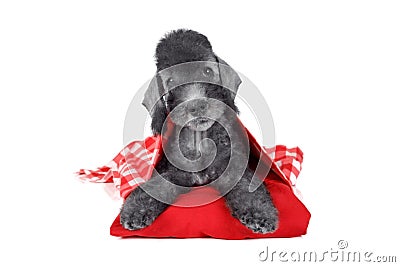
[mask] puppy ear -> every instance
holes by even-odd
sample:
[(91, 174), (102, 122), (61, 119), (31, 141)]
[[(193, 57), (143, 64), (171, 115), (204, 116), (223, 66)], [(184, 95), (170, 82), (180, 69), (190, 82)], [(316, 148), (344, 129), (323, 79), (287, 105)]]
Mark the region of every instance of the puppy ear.
[(162, 81), (158, 75), (154, 75), (156, 76), (151, 80), (149, 85), (145, 93), (142, 103), (146, 108), (152, 118), (151, 127), (153, 134), (162, 134), (163, 125), (167, 117), (167, 111), (165, 102), (163, 98), (164, 93), (164, 89), (162, 85)]
[(223, 60), (217, 56), (216, 56), (218, 64), (221, 83), (222, 86), (230, 90), (232, 99), (234, 99), (238, 90), (239, 87), (242, 82), (242, 81), (236, 71), (232, 68)]
[[(164, 123), (167, 117), (167, 110), (165, 106), (165, 104), (157, 103), (154, 109), (154, 111), (152, 115), (151, 129), (152, 129), (153, 134), (163, 134), (165, 130), (164, 128), (163, 130)], [(161, 102), (165, 102), (162, 100), (158, 101)]]

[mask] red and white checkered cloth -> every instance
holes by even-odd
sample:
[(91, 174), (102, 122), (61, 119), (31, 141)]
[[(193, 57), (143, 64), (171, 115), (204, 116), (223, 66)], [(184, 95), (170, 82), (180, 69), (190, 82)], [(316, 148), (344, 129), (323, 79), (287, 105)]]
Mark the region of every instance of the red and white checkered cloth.
[[(113, 183), (115, 188), (119, 193), (122, 198), (126, 198), (130, 192), (140, 184), (145, 182), (150, 178), (154, 167), (160, 154), (162, 136), (150, 136), (143, 141), (133, 141), (120, 151), (116, 157), (106, 165), (95, 170), (81, 169), (77, 174), (78, 178), (85, 181), (100, 183)], [(302, 168), (303, 154), (299, 147), (291, 148), (281, 145), (270, 148), (263, 147), (264, 151), (272, 160), (272, 169), (279, 171), (281, 175), (287, 180), (298, 197), (301, 197), (299, 191), (295, 188), (296, 180)]]

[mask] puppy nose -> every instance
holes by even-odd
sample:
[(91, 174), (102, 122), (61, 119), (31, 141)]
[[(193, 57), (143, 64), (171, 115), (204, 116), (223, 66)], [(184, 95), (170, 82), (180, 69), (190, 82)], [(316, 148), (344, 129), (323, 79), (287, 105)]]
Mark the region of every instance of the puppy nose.
[(195, 116), (198, 116), (204, 114), (204, 113), (208, 108), (208, 103), (206, 99), (199, 99), (197, 100), (192, 100), (188, 102), (187, 107), (187, 111), (191, 114)]

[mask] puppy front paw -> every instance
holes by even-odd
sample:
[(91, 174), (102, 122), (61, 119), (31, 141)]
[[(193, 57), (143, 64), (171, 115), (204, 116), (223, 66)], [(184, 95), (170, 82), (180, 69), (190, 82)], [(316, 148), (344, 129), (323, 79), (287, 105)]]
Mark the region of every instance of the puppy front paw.
[(253, 214), (249, 213), (244, 214), (238, 218), (243, 225), (244, 225), (255, 233), (262, 233), (262, 234), (275, 232), (274, 231), (278, 228), (278, 217), (274, 215), (270, 215), (257, 213)]
[(150, 210), (138, 209), (130, 209), (128, 210), (122, 210), (120, 216), (120, 222), (122, 226), (126, 229), (131, 230), (138, 230), (146, 227), (153, 223), (156, 218), (158, 214), (156, 214)]

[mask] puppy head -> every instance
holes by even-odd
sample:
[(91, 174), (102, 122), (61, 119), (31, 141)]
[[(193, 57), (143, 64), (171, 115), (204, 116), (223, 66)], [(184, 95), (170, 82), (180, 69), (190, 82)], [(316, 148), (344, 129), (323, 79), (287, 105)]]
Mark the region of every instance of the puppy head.
[(224, 113), (227, 107), (237, 112), (237, 108), (234, 103), (234, 98), (241, 81), (237, 73), (222, 60), (215, 55), (207, 38), (202, 34), (189, 30), (177, 30), (166, 35), (159, 43), (156, 49), (156, 56), (157, 74), (150, 84), (145, 96), (143, 103), (149, 111), (152, 117), (152, 129), (155, 134), (161, 133), (165, 120), (169, 114), (172, 122), (182, 127), (187, 127), (196, 131), (204, 131), (211, 127)]

